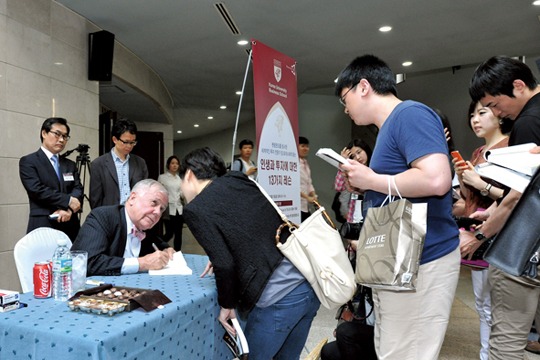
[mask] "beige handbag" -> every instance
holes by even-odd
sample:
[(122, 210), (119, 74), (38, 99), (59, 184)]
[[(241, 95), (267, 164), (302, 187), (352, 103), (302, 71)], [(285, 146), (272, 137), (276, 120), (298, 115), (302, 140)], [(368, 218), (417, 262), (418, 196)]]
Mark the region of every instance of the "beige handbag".
[(412, 203), (406, 199), (401, 198), (393, 177), (388, 178), (388, 189), (390, 194), (391, 179), (400, 199), (396, 201), (389, 195), (380, 207), (369, 208), (360, 235), (357, 249), (356, 266), (356, 281), (360, 284), (373, 288), (401, 291), (406, 290), (414, 290), (426, 232), (427, 203)]
[[(352, 298), (356, 289), (356, 284), (354, 278), (354, 273), (340, 235), (323, 207), (316, 203), (319, 209), (298, 226), (290, 222), (282, 211), (271, 199), (262, 187), (255, 182), (261, 191), (276, 210), (284, 222), (278, 229), (276, 235), (276, 243), (278, 248), (287, 258), (302, 274), (311, 285), (322, 305), (329, 309), (336, 309)], [(281, 230), (285, 227), (289, 228), (290, 234), (284, 244), (279, 241)]]

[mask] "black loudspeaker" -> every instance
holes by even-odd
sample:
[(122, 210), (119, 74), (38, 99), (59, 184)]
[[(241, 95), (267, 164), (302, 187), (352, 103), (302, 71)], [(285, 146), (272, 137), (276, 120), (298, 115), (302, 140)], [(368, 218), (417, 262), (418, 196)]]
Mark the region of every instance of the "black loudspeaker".
[(115, 35), (107, 31), (103, 30), (95, 33), (89, 33), (89, 53), (88, 76), (88, 80), (107, 81), (112, 81), (112, 70)]

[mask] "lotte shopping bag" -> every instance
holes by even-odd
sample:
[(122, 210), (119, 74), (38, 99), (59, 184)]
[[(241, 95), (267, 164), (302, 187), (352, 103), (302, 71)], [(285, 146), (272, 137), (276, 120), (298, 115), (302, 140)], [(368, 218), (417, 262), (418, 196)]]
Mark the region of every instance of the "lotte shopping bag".
[(401, 198), (393, 177), (388, 177), (389, 193), (391, 180), (398, 193), (400, 199), (396, 201), (389, 195), (380, 207), (369, 208), (360, 234), (357, 251), (356, 266), (356, 281), (360, 284), (373, 288), (401, 291), (408, 290), (414, 290), (427, 227), (427, 203), (414, 204), (406, 199)]

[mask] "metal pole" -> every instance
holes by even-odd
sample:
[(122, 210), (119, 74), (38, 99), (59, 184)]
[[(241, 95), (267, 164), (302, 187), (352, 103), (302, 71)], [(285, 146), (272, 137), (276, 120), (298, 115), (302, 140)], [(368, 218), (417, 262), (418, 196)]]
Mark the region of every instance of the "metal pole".
[(239, 101), (236, 120), (235, 127), (233, 135), (232, 147), (231, 160), (231, 170), (233, 165), (234, 160), (234, 156), (236, 144), (236, 140), (238, 128), (240, 112), (244, 93), (249, 69), (250, 68), (251, 56), (252, 50), (250, 49), (247, 62), (244, 79), (243, 82), (242, 89)]

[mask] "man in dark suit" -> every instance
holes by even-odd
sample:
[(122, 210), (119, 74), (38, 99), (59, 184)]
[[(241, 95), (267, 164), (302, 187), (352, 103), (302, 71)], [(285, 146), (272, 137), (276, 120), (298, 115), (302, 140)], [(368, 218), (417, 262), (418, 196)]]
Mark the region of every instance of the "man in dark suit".
[(127, 274), (163, 268), (173, 256), (174, 250), (165, 242), (152, 234), (147, 235), (143, 232), (153, 227), (159, 220), (168, 203), (168, 192), (158, 181), (147, 179), (139, 182), (135, 185), (125, 205), (104, 206), (92, 210), (86, 219), (71, 249), (88, 251), (88, 260), (87, 275), (114, 275)]
[(114, 123), (112, 130), (112, 140), (115, 145), (111, 151), (97, 158), (91, 163), (90, 194), (90, 205), (92, 209), (106, 205), (115, 205), (124, 204), (130, 194), (132, 186), (141, 180), (148, 178), (148, 170), (144, 159), (134, 154), (130, 154), (136, 144), (137, 128), (133, 121), (126, 119), (120, 119)]
[[(84, 190), (80, 180), (76, 164), (67, 158), (60, 158), (58, 154), (63, 151), (70, 137), (69, 135), (70, 129), (65, 118), (47, 118), (42, 125), (40, 135), (42, 145), (39, 150), (20, 159), (19, 166), (20, 179), (28, 194), (30, 211), (27, 233), (39, 227), (49, 227), (57, 229), (67, 234), (73, 242), (81, 226), (77, 214), (80, 209)], [(55, 216), (50, 218), (50, 214)]]

